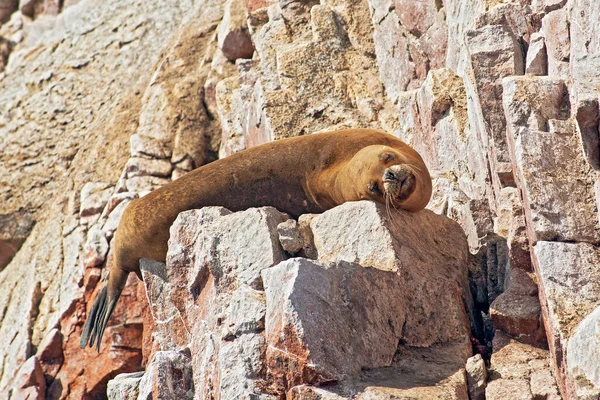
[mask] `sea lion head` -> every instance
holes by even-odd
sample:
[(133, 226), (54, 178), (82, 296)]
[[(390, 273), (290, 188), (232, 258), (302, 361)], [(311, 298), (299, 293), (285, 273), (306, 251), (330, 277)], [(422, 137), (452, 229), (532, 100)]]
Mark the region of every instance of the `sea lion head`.
[(390, 204), (395, 207), (411, 211), (417, 211), (423, 209), (427, 204), (431, 196), (431, 180), (428, 170), (418, 153), (409, 147), (397, 149), (389, 146), (373, 145), (364, 148), (355, 155), (351, 163), (355, 173), (353, 179), (358, 188), (359, 199), (369, 199)]

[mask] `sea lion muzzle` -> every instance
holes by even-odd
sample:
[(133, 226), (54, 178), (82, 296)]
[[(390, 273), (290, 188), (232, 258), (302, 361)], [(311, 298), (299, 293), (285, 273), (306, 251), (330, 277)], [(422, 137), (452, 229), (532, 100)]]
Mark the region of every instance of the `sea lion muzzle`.
[(406, 199), (412, 194), (416, 187), (416, 181), (413, 173), (408, 167), (401, 165), (393, 165), (385, 170), (382, 179), (387, 192), (391, 194), (395, 198), (402, 200)]

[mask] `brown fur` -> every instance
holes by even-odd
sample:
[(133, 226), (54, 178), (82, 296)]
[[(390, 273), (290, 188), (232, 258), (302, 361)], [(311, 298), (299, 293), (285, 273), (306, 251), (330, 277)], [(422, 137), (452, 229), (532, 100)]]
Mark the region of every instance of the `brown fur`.
[[(222, 206), (236, 212), (253, 207), (272, 206), (295, 217), (307, 213), (320, 213), (348, 201), (370, 199), (385, 203), (386, 191), (394, 207), (417, 212), (425, 207), (431, 196), (431, 179), (427, 169), (418, 153), (395, 137), (380, 131), (364, 129), (354, 129), (285, 139), (252, 148), (203, 166), (129, 204), (124, 213), (116, 233), (113, 266), (110, 272), (107, 287), (95, 302), (82, 333), (80, 344), (82, 348), (89, 342), (91, 348), (96, 338), (98, 349), (105, 326), (130, 272), (140, 275), (139, 262), (140, 258), (164, 261), (166, 257), (169, 228), (180, 212), (207, 206)], [(404, 181), (385, 180), (384, 173), (391, 169)]]

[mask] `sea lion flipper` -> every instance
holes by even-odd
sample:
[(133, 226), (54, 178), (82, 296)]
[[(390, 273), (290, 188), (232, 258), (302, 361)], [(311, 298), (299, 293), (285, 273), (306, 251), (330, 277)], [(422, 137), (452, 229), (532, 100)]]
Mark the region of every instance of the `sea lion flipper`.
[[(107, 287), (105, 286), (98, 295), (95, 300), (88, 316), (80, 337), (80, 348), (83, 349), (88, 343), (90, 339), (90, 335), (92, 334), (92, 340), (95, 335), (98, 316), (100, 309), (103, 308), (106, 300), (107, 292)], [(90, 348), (92, 345), (90, 343)]]
[(116, 274), (114, 268), (111, 272), (107, 285), (102, 289), (96, 298), (88, 316), (80, 337), (80, 348), (84, 348), (89, 343), (90, 349), (96, 343), (97, 351), (100, 351), (101, 340), (107, 324), (119, 298), (127, 280), (128, 274), (119, 269)]

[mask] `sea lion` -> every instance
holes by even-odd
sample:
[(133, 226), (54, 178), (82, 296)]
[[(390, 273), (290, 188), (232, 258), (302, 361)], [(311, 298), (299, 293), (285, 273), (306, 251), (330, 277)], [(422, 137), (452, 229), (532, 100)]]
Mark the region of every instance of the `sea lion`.
[(98, 352), (105, 327), (130, 273), (134, 271), (141, 280), (139, 264), (141, 258), (165, 261), (170, 227), (180, 212), (207, 206), (222, 206), (232, 211), (240, 211), (253, 207), (272, 206), (295, 217), (307, 213), (321, 213), (345, 202), (370, 199), (410, 211), (419, 211), (426, 206), (431, 196), (432, 186), (428, 170), (418, 153), (399, 139), (382, 131), (366, 129), (353, 129), (284, 139), (251, 148), (205, 165), (132, 202), (126, 207), (115, 235), (113, 264), (106, 284), (95, 300), (81, 334), (80, 347), (93, 346), (96, 340)]

